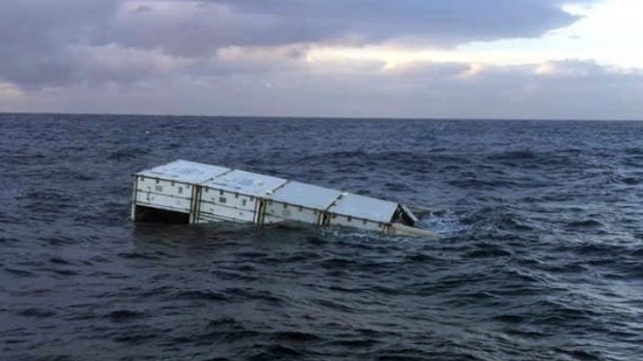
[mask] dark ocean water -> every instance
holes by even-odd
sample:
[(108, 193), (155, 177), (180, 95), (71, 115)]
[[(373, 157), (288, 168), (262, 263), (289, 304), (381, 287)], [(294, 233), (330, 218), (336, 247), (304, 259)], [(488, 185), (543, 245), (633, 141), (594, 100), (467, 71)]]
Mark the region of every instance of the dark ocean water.
[[(316, 120), (64, 115), (0, 115), (0, 360), (643, 360), (643, 122), (611, 122)], [(129, 219), (132, 172), (180, 159), (235, 167), (442, 210), (434, 217), (422, 214), (422, 226), (437, 230), (444, 238), (433, 241), (349, 230), (282, 226), (266, 228), (227, 224), (196, 226), (133, 224)]]

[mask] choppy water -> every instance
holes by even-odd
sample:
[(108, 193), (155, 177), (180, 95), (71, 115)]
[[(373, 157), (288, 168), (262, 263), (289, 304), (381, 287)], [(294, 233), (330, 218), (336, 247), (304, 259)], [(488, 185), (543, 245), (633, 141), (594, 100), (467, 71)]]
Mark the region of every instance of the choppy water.
[[(0, 120), (0, 360), (602, 360), (641, 360), (643, 351), (643, 122), (576, 122), (311, 120), (2, 114)], [(240, 168), (444, 210), (433, 219), (424, 215), (422, 224), (443, 234), (439, 242), (347, 230), (288, 227), (258, 228), (240, 225), (177, 226), (134, 224), (129, 220), (131, 173), (177, 159), (184, 159)]]

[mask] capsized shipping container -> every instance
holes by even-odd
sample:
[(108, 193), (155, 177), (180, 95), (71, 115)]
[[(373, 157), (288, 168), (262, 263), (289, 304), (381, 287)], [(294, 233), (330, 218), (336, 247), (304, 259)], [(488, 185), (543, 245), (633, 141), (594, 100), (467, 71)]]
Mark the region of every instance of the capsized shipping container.
[(154, 221), (192, 224), (225, 221), (244, 222), (261, 225), (292, 221), (322, 226), (331, 226), (335, 225), (382, 232), (388, 234), (399, 234), (432, 238), (437, 236), (432, 232), (416, 227), (418, 220), (408, 207), (398, 203), (279, 178), (235, 169), (180, 160), (139, 172), (134, 174), (132, 210), (132, 221)]

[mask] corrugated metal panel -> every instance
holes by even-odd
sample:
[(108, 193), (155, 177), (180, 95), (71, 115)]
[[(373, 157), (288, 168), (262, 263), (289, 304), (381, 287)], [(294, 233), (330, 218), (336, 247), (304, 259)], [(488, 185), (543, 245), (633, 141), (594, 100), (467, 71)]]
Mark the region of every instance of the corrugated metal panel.
[(190, 208), (191, 204), (190, 199), (179, 198), (165, 195), (148, 192), (138, 192), (136, 200), (136, 204), (141, 205), (187, 213), (190, 213)]
[(385, 231), (388, 224), (387, 222), (381, 222), (373, 220), (368, 220), (368, 221), (350, 216), (332, 214), (328, 224), (332, 226), (339, 226), (352, 227), (360, 229), (368, 230), (381, 231)]
[(137, 173), (137, 175), (146, 177), (166, 179), (171, 180), (188, 183), (199, 183), (215, 177), (231, 170), (228, 168), (181, 160), (178, 160), (170, 163)]
[(266, 202), (264, 214), (264, 224), (276, 223), (284, 221), (293, 221), (314, 224), (318, 224), (323, 211), (321, 210), (308, 208), (305, 206), (301, 206), (290, 204), (291, 205), (274, 200), (270, 200)]
[(253, 222), (255, 218), (255, 214), (254, 210), (250, 211), (227, 206), (203, 203), (201, 203), (201, 207), (199, 217), (209, 217), (222, 220), (241, 222)]
[(390, 222), (398, 205), (397, 203), (373, 198), (349, 193), (341, 197), (333, 206), (329, 208), (329, 212), (373, 221), (386, 223)]
[(197, 206), (199, 210), (199, 214), (198, 218), (208, 217), (223, 220), (243, 222), (252, 222), (257, 218), (256, 213), (256, 207), (257, 199), (248, 196), (236, 194), (228, 191), (216, 190), (209, 188), (205, 188), (201, 195), (200, 204)]
[(308, 184), (292, 181), (275, 191), (271, 198), (276, 201), (314, 209), (325, 210), (340, 196), (341, 192), (337, 190), (325, 188)]
[(192, 186), (183, 182), (175, 182), (174, 180), (158, 179), (142, 177), (138, 179), (137, 186), (138, 192), (152, 192), (182, 198), (191, 198), (192, 194), (191, 188)]
[(235, 194), (228, 191), (213, 190), (208, 188), (204, 188), (207, 192), (202, 192), (200, 202), (203, 203), (219, 204), (234, 208), (250, 210), (254, 210), (255, 206), (256, 200), (249, 196)]
[(257, 197), (264, 197), (288, 181), (284, 179), (239, 170), (235, 170), (215, 178), (202, 183), (203, 186)]

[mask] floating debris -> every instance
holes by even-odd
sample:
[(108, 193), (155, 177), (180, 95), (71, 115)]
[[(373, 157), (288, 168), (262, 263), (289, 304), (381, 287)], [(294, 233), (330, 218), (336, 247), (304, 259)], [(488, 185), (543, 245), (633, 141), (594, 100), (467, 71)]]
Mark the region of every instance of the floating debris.
[(415, 227), (419, 220), (408, 207), (398, 203), (284, 179), (236, 169), (181, 160), (173, 162), (134, 174), (132, 217), (133, 221), (149, 221), (192, 224), (224, 221), (252, 223), (262, 225), (292, 221), (321, 226), (342, 226), (387, 233), (436, 238), (433, 232)]

